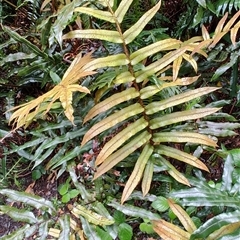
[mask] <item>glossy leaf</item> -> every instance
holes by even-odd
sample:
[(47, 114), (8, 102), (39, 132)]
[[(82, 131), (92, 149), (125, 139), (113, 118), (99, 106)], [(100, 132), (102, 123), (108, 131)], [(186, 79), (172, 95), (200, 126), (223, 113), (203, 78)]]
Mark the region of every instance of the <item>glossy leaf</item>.
[(221, 108), (203, 108), (201, 109), (187, 110), (185, 111), (177, 112), (165, 115), (166, 116), (159, 117), (152, 120), (150, 120), (150, 127), (151, 129), (155, 129), (175, 123), (184, 121), (196, 119), (204, 117), (218, 111)]
[(137, 97), (139, 96), (139, 92), (134, 88), (129, 88), (119, 93), (115, 94), (111, 96), (105, 100), (99, 103), (92, 108), (85, 117), (84, 119), (84, 123), (91, 119), (97, 115), (103, 112), (105, 112), (115, 106), (121, 103)]
[(115, 201), (111, 201), (111, 202), (107, 204), (108, 206), (112, 207), (128, 216), (136, 217), (140, 218), (145, 219), (155, 220), (160, 219), (160, 215), (152, 212), (141, 207), (136, 207), (132, 205), (128, 204), (125, 204), (123, 205)]
[(81, 38), (88, 39), (94, 39), (103, 40), (115, 43), (123, 43), (123, 41), (120, 35), (117, 31), (108, 30), (90, 29), (85, 29), (83, 30), (75, 30), (71, 31), (64, 35), (63, 34), (63, 39)]
[[(173, 197), (181, 198), (182, 204), (185, 206), (197, 206), (195, 207), (204, 206), (225, 206), (232, 207), (236, 209), (240, 209), (239, 202), (239, 198), (236, 196), (229, 196), (226, 192), (215, 188), (211, 188), (211, 187), (207, 185), (203, 186), (200, 185), (199, 181), (195, 184), (193, 185), (197, 185), (201, 186), (201, 188), (196, 187), (189, 189), (176, 191), (170, 195)], [(191, 184), (193, 184), (192, 182), (191, 180)]]
[(144, 28), (157, 12), (159, 10), (161, 3), (161, 1), (159, 1), (156, 5), (145, 13), (135, 24), (123, 33), (123, 37), (126, 44), (128, 44), (132, 42), (140, 33)]
[(114, 222), (114, 219), (110, 213), (109, 213), (107, 209), (102, 202), (100, 202), (96, 201), (92, 206), (95, 211), (105, 217), (109, 219), (109, 220), (113, 220)]
[(121, 23), (122, 23), (124, 17), (126, 13), (129, 9), (130, 5), (132, 4), (133, 0), (122, 0), (119, 5), (115, 12), (115, 16), (120, 24)]
[(116, 233), (114, 237), (112, 237), (109, 233), (107, 228), (106, 231), (101, 228), (97, 226), (95, 231), (96, 231), (100, 238), (100, 239), (109, 240), (115, 239), (117, 236), (117, 235)]
[[(79, 130), (71, 131), (68, 132), (62, 136), (58, 136), (54, 138), (49, 138), (45, 141), (44, 142), (38, 149), (46, 149), (50, 148), (54, 146), (56, 147), (59, 144), (67, 142), (75, 138), (81, 137), (85, 134), (86, 130), (87, 129), (81, 128)], [(39, 157), (36, 154), (35, 153), (35, 158)]]
[(206, 8), (207, 7), (206, 0), (196, 0), (198, 3), (199, 4), (203, 7)]
[(225, 160), (223, 172), (222, 177), (222, 185), (221, 190), (224, 191), (230, 192), (232, 187), (233, 180), (232, 176), (234, 169), (234, 163), (233, 156), (230, 154), (228, 154)]
[(171, 199), (168, 199), (168, 202), (169, 206), (175, 215), (177, 216), (181, 223), (187, 231), (187, 232), (191, 234), (192, 233), (196, 230), (196, 227), (192, 220), (184, 209), (183, 209)]
[(95, 229), (96, 229), (94, 225), (90, 224), (84, 217), (81, 216), (79, 217), (81, 222), (82, 228), (84, 232), (84, 235), (88, 238), (86, 239), (102, 240), (98, 235)]
[(219, 78), (222, 74), (226, 73), (229, 68), (233, 67), (234, 64), (238, 61), (239, 57), (240, 51), (239, 51), (232, 53), (230, 59), (231, 60), (226, 63), (220, 66), (215, 72), (211, 79), (213, 81), (219, 79)]
[(65, 240), (69, 239), (70, 240), (70, 232), (71, 234), (70, 227), (70, 216), (66, 214), (66, 215), (61, 216), (59, 219), (59, 223), (61, 227), (62, 230), (59, 236), (58, 240)]
[(210, 234), (206, 239), (207, 240), (211, 240), (220, 239), (220, 238), (229, 234), (231, 234), (235, 231), (239, 229), (240, 229), (240, 220), (239, 222), (231, 223), (224, 226)]
[(12, 207), (5, 205), (0, 205), (0, 211), (6, 214), (16, 221), (29, 223), (34, 224), (39, 222), (39, 221), (34, 215), (31, 211), (29, 211)]
[(204, 135), (198, 133), (186, 132), (161, 132), (157, 133), (154, 133), (153, 136), (152, 140), (156, 143), (169, 142), (177, 142), (179, 143), (184, 142), (189, 143), (202, 144), (214, 147), (218, 146), (217, 145), (213, 140)]
[(207, 166), (194, 156), (191, 155), (175, 148), (169, 147), (170, 146), (166, 146), (159, 144), (161, 145), (157, 146), (156, 150), (160, 155), (164, 155), (178, 160), (184, 162), (193, 166), (200, 169), (207, 171), (209, 171), (207, 167)]
[(97, 171), (94, 176), (94, 179), (98, 178), (100, 176), (109, 170), (121, 161), (143, 145), (150, 139), (151, 135), (147, 132), (146, 131), (137, 136), (132, 140), (117, 151), (108, 157), (97, 170)]
[(48, 209), (49, 212), (55, 211), (55, 209), (52, 203), (52, 202), (49, 201), (41, 197), (26, 193), (8, 189), (1, 189), (0, 192), (2, 195), (6, 196), (14, 201), (16, 201), (26, 203), (29, 205), (38, 209), (42, 208), (44, 209)]
[(78, 7), (73, 10), (76, 12), (78, 12), (87, 14), (99, 19), (113, 23), (115, 23), (115, 21), (114, 17), (110, 12), (106, 11), (104, 11), (100, 10), (87, 7)]
[(217, 90), (220, 88), (212, 87), (202, 87), (204, 88), (199, 88), (194, 90), (190, 90), (186, 92), (182, 93), (160, 101), (153, 102), (147, 105), (145, 109), (146, 109), (146, 113), (149, 115), (163, 110), (167, 108), (172, 107), (185, 102), (188, 102), (193, 99), (204, 95)]
[(161, 196), (160, 197), (156, 197), (158, 198), (153, 202), (152, 201), (151, 207), (152, 207), (159, 212), (166, 212), (169, 208), (169, 204), (166, 198)]
[(55, 146), (54, 148), (51, 148), (47, 150), (47, 151), (42, 154), (40, 153), (38, 157), (34, 155), (33, 159), (31, 160), (35, 162), (33, 168), (33, 169), (38, 166), (51, 155), (51, 153), (55, 150)]
[[(62, 7), (55, 16), (54, 15), (50, 16), (50, 20), (53, 17), (56, 17), (56, 19), (51, 27), (50, 34), (49, 38), (48, 39), (49, 44), (51, 47), (54, 43), (55, 39), (57, 40), (60, 46), (62, 46), (62, 35), (63, 31), (67, 26), (73, 17), (73, 13), (74, 9), (78, 3), (77, 1), (71, 1), (73, 2), (69, 2), (63, 6)], [(43, 20), (42, 24), (46, 26), (46, 24)]]
[(44, 52), (40, 50), (37, 46), (33, 44), (24, 37), (23, 37), (15, 31), (11, 30), (10, 28), (5, 26), (2, 26), (3, 30), (9, 34), (12, 38), (18, 42), (25, 44), (31, 51), (31, 52), (36, 54), (37, 55), (42, 57), (43, 58), (48, 58), (48, 55)]
[(216, 216), (212, 218), (207, 221), (192, 234), (190, 239), (203, 239), (207, 237), (212, 233), (216, 231), (229, 224), (233, 224), (239, 222), (240, 222), (240, 211), (236, 210), (238, 211), (235, 211), (227, 213), (223, 213)]
[(179, 239), (184, 240), (189, 240), (190, 238), (190, 233), (187, 232), (183, 230), (179, 227), (174, 224), (169, 223), (162, 219), (158, 220), (156, 220), (152, 221), (154, 231), (162, 238), (165, 239), (170, 239), (175, 240)]
[(10, 62), (19, 61), (19, 60), (21, 61), (25, 59), (32, 59), (37, 56), (35, 55), (37, 54), (31, 53), (32, 54), (28, 54), (21, 52), (16, 52), (18, 53), (10, 54), (9, 54), (0, 61), (0, 66), (2, 66), (7, 63)]
[(231, 130), (225, 129), (215, 129), (207, 128), (205, 129), (199, 129), (199, 133), (207, 135), (210, 135), (218, 137), (227, 137), (236, 136), (237, 134), (236, 132)]
[(99, 165), (109, 156), (116, 150), (125, 142), (133, 136), (134, 136), (140, 131), (144, 129), (148, 124), (144, 118), (142, 116), (142, 118), (129, 125), (115, 136), (108, 142), (106, 143), (100, 152), (95, 162), (96, 167), (98, 165)]
[(106, 130), (127, 119), (140, 113), (144, 110), (139, 103), (135, 103), (137, 104), (133, 104), (117, 112), (104, 119), (96, 124), (91, 128), (89, 130), (85, 135), (82, 141), (81, 145), (83, 146), (83, 145), (94, 137)]
[(149, 144), (147, 144), (143, 149), (136, 163), (135, 164), (134, 168), (125, 186), (122, 194), (121, 203), (124, 203), (133, 191), (138, 184), (141, 179), (146, 165), (153, 151), (153, 147)]
[(198, 125), (200, 129), (208, 128), (212, 129), (210, 128), (225, 130), (223, 129), (233, 130), (239, 128), (240, 128), (240, 123), (224, 122), (219, 122), (203, 121), (199, 121)]

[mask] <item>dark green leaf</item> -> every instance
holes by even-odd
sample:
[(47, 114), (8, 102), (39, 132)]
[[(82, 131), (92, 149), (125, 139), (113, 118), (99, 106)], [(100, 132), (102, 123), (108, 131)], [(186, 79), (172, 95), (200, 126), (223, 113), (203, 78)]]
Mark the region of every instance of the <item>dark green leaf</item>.
[(39, 170), (37, 169), (32, 171), (32, 176), (33, 180), (37, 180), (37, 179), (41, 178), (42, 174), (43, 173)]
[(204, 11), (203, 7), (199, 6), (197, 9), (197, 13), (194, 17), (193, 22), (193, 27), (194, 27), (199, 24), (202, 20), (203, 15)]
[(46, 138), (47, 137), (41, 137), (43, 138), (39, 138), (32, 141), (30, 141), (20, 146), (18, 146), (14, 148), (8, 153), (18, 152), (18, 151), (26, 149), (26, 148), (35, 147), (39, 144), (43, 142)]
[(49, 72), (51, 79), (52, 79), (54, 84), (57, 84), (61, 82), (61, 79), (58, 75), (58, 74), (52, 71)]
[(31, 51), (32, 52), (44, 58), (47, 58), (48, 57), (46, 53), (43, 52), (33, 44), (25, 38), (18, 34), (17, 32), (13, 31), (9, 28), (5, 26), (3, 29), (15, 40), (18, 42), (20, 42), (26, 45)]
[(233, 53), (232, 54), (229, 62), (226, 63), (218, 68), (214, 74), (211, 79), (211, 81), (215, 81), (216, 80), (230, 68), (233, 67), (233, 66), (237, 61), (239, 57), (240, 53), (240, 50), (239, 52)]

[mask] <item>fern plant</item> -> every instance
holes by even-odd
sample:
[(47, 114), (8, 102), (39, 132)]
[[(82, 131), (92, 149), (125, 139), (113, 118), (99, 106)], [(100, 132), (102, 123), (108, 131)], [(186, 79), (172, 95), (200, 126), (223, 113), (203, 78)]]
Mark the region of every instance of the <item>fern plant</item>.
[[(187, 91), (181, 91), (170, 97), (161, 95), (162, 99), (158, 96), (165, 90), (180, 86), (187, 86), (196, 81), (200, 76), (180, 77), (179, 72), (182, 62), (187, 61), (197, 72), (197, 63), (193, 55), (197, 53), (207, 57), (207, 55), (203, 49), (207, 47), (213, 48), (225, 33), (231, 32), (231, 40), (234, 45), (240, 22), (235, 23), (239, 16), (240, 11), (226, 23), (227, 15), (217, 25), (214, 35), (211, 38), (206, 28), (202, 28), (203, 36), (195, 37), (183, 42), (179, 40), (170, 38), (158, 41), (150, 45), (131, 52), (129, 46), (145, 27), (160, 8), (161, 1), (143, 15), (132, 27), (123, 32), (121, 27), (121, 23), (132, 2), (128, 0), (122, 0), (114, 12), (113, 8), (113, 1), (97, 1), (108, 10), (101, 10), (88, 7), (77, 7), (74, 11), (89, 15), (115, 25), (116, 30), (96, 29), (84, 29), (72, 31), (63, 36), (63, 39), (76, 38), (91, 38), (110, 42), (122, 45), (123, 52), (106, 57), (90, 60), (90, 58), (82, 62), (79, 69), (77, 58), (70, 69), (65, 75), (61, 83), (48, 93), (29, 103), (23, 104), (10, 118), (16, 122), (18, 127), (23, 126), (27, 121), (31, 121), (39, 112), (47, 111), (51, 108), (51, 104), (59, 98), (65, 111), (66, 116), (73, 122), (73, 109), (71, 103), (72, 91), (81, 91), (88, 92), (86, 88), (75, 84), (80, 77), (90, 74), (97, 69), (116, 68), (116, 76), (97, 92), (97, 99), (101, 99), (110, 88), (120, 85), (121, 91), (106, 97), (92, 108), (84, 118), (84, 124), (100, 114), (109, 112), (108, 116), (91, 127), (84, 136), (81, 145), (83, 146), (91, 140), (104, 132), (123, 125), (123, 130), (121, 130), (104, 145), (95, 162), (97, 169), (94, 179), (98, 178), (134, 152), (139, 151), (133, 171), (125, 186), (122, 196), (121, 203), (125, 202), (142, 178), (142, 189), (143, 195), (147, 194), (150, 188), (154, 164), (154, 154), (161, 155), (161, 163), (166, 169), (168, 173), (180, 183), (190, 186), (188, 179), (173, 166), (169, 160), (174, 159), (186, 163), (203, 170), (208, 171), (207, 166), (194, 156), (173, 147), (170, 143), (182, 143), (201, 144), (216, 147), (216, 142), (204, 135), (196, 132), (178, 131), (167, 131), (165, 127), (185, 121), (193, 120), (204, 117), (217, 111), (221, 108), (199, 108), (176, 111), (177, 106), (188, 102), (196, 98), (210, 93), (217, 90), (217, 87), (205, 87)], [(162, 57), (147, 65), (145, 60), (160, 52)], [(46, 104), (50, 102), (50, 107)]]
[[(197, 227), (193, 220), (198, 216), (198, 214), (191, 215), (171, 199), (168, 199), (168, 205), (178, 218), (184, 227), (184, 230), (173, 224), (163, 220), (157, 220), (153, 221), (154, 230), (164, 239), (168, 238), (170, 232), (171, 239), (207, 239), (211, 240), (218, 239), (238, 239), (239, 235), (240, 218), (239, 203), (239, 189), (240, 185), (239, 178), (239, 149), (234, 149), (229, 151), (225, 150), (221, 150), (221, 154), (224, 158), (225, 162), (221, 182), (216, 184), (207, 183), (207, 180), (198, 172), (196, 178), (191, 177), (190, 181), (193, 187), (189, 189), (184, 189), (171, 192), (170, 196), (175, 199), (181, 199), (182, 205), (194, 208), (201, 207), (207, 207), (212, 209), (211, 213), (215, 212), (214, 216), (204, 222)], [(219, 212), (213, 211), (213, 207), (220, 209)], [(203, 210), (199, 215), (203, 216)]]

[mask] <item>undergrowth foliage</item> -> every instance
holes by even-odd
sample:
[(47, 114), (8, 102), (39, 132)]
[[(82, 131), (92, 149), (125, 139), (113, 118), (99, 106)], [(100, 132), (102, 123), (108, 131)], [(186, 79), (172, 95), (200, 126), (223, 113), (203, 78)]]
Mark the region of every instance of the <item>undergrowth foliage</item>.
[[(221, 109), (217, 107), (200, 107), (188, 103), (218, 90), (218, 87), (198, 87), (192, 90), (188, 89), (189, 85), (196, 82), (199, 78), (198, 71), (197, 56), (208, 57), (207, 52), (214, 48), (224, 35), (230, 33), (231, 44), (236, 45), (236, 38), (240, 24), (238, 11), (230, 20), (227, 14), (221, 19), (212, 35), (202, 25), (202, 36), (196, 36), (185, 41), (169, 38), (155, 42), (145, 47), (137, 49), (132, 48), (131, 45), (148, 24), (158, 11), (161, 5), (161, 1), (149, 10), (134, 24), (126, 30), (122, 27), (123, 20), (133, 1), (134, 0), (121, 0), (118, 6), (113, 5), (115, 1), (100, 0), (94, 5), (88, 5), (74, 8), (74, 12), (84, 16), (88, 15), (107, 23), (108, 29), (79, 29), (71, 31), (56, 40), (60, 43), (64, 40), (76, 38), (94, 39), (108, 42), (118, 46), (122, 51), (105, 57), (93, 58), (90, 53), (82, 57), (81, 52), (74, 60), (60, 82), (51, 90), (38, 98), (14, 108), (15, 112), (11, 115), (10, 122), (16, 123), (16, 129), (28, 125), (34, 120), (44, 115), (52, 109), (62, 107), (67, 118), (74, 124), (73, 93), (77, 91), (86, 94), (91, 92), (91, 86), (84, 86), (86, 76), (92, 75), (98, 72), (99, 86), (95, 88), (95, 99), (96, 105), (92, 107), (83, 120), (84, 128), (90, 126), (87, 132), (83, 136), (81, 144), (81, 148), (94, 139), (101, 141), (103, 134), (115, 132), (111, 136), (109, 141), (102, 141), (102, 147), (95, 161), (96, 171), (94, 177), (96, 181), (104, 174), (129, 157), (134, 158), (135, 163), (134, 168), (124, 188), (121, 199), (121, 204), (128, 200), (140, 181), (143, 196), (147, 195), (150, 189), (155, 166), (159, 167), (177, 181), (187, 186), (191, 186), (191, 181), (174, 166), (172, 159), (185, 163), (201, 170), (208, 171), (207, 166), (194, 155), (186, 152), (176, 145), (187, 143), (197, 146), (206, 145), (214, 148), (218, 145), (214, 139), (203, 134), (196, 129), (185, 129), (181, 122), (191, 122), (215, 113)], [(105, 208), (98, 216), (82, 206), (78, 205), (69, 209), (74, 215), (80, 216), (83, 226), (90, 227), (89, 222), (100, 226), (111, 225), (115, 223)], [(187, 220), (185, 236), (187, 240), (197, 227), (189, 220), (186, 213), (173, 200), (169, 199), (168, 204), (174, 213), (183, 222)], [(148, 216), (153, 222), (154, 230), (162, 237), (161, 226), (163, 222), (158, 222), (159, 216), (154, 214), (146, 215), (147, 211), (142, 216)], [(114, 201), (107, 205), (121, 211), (135, 207), (120, 204)], [(182, 75), (180, 69), (185, 64), (192, 66), (192, 73), (187, 76)], [(57, 158), (52, 163), (56, 168), (60, 165)], [(67, 165), (70, 175), (75, 174), (72, 168)], [(49, 144), (41, 149), (51, 148)], [(63, 140), (68, 142), (69, 135)], [(82, 137), (81, 131), (76, 137)], [(175, 229), (181, 235), (181, 229)], [(102, 220), (101, 215), (107, 216)], [(2, 194), (11, 194), (2, 191)], [(84, 199), (92, 200), (86, 196)], [(170, 229), (172, 227), (164, 222)], [(112, 93), (112, 88), (117, 90)], [(185, 220), (180, 216), (185, 216)], [(71, 220), (66, 218), (66, 222)], [(33, 220), (37, 222), (42, 220)]]
[[(118, 54), (96, 59), (90, 60), (85, 57), (81, 59), (76, 58), (64, 76), (62, 82), (49, 92), (35, 100), (18, 107), (17, 111), (11, 117), (17, 124), (17, 128), (22, 126), (33, 119), (36, 115), (44, 111), (49, 111), (54, 101), (59, 98), (69, 120), (73, 122), (72, 91), (89, 91), (83, 86), (73, 85), (78, 79), (89, 74), (98, 69), (105, 69), (113, 67), (118, 73), (114, 79), (98, 92), (98, 99), (102, 96), (104, 92), (116, 85), (121, 85), (122, 91), (109, 96), (94, 106), (85, 117), (84, 122), (89, 121), (101, 113), (110, 112), (108, 116), (91, 127), (82, 140), (82, 146), (105, 131), (121, 125), (128, 121), (128, 125), (104, 145), (97, 158), (95, 163), (98, 167), (94, 179), (98, 178), (134, 152), (139, 151), (140, 153), (132, 173), (126, 184), (122, 196), (121, 203), (125, 202), (142, 178), (142, 189), (143, 195), (147, 194), (150, 188), (153, 173), (154, 159), (150, 156), (161, 155), (161, 163), (172, 177), (184, 184), (190, 186), (188, 179), (175, 168), (170, 162), (171, 158), (186, 163), (203, 170), (208, 171), (207, 167), (196, 157), (173, 147), (170, 143), (184, 143), (201, 144), (216, 147), (216, 142), (204, 135), (196, 132), (176, 131), (169, 131), (169, 126), (180, 122), (198, 119), (217, 112), (220, 108), (198, 108), (176, 111), (178, 105), (186, 103), (196, 98), (217, 90), (217, 87), (205, 87), (187, 91), (182, 91), (176, 95), (170, 96), (162, 94), (163, 90), (179, 86), (187, 86), (196, 81), (199, 76), (180, 77), (179, 71), (183, 61), (187, 61), (197, 73), (197, 63), (193, 54), (199, 54), (207, 58), (206, 48), (212, 49), (226, 33), (230, 32), (232, 41), (234, 45), (240, 22), (235, 23), (240, 13), (235, 14), (227, 23), (227, 13), (222, 19), (217, 26), (212, 38), (203, 25), (202, 30), (203, 36), (195, 37), (183, 42), (179, 40), (170, 38), (159, 41), (133, 52), (129, 52), (129, 45), (140, 33), (160, 8), (161, 1), (143, 15), (132, 27), (122, 33), (121, 23), (132, 2), (133, 1), (122, 1), (114, 12), (112, 1), (101, 1), (100, 3), (109, 10), (101, 10), (88, 7), (77, 7), (74, 11), (92, 16), (115, 25), (116, 30), (94, 29), (84, 29), (72, 31), (63, 36), (63, 39), (80, 38), (89, 38), (103, 40), (122, 45), (123, 52)], [(161, 51), (162, 57), (147, 65), (145, 60)], [(113, 112), (108, 111), (117, 107), (118, 111)], [(173, 108), (173, 112), (167, 111)]]

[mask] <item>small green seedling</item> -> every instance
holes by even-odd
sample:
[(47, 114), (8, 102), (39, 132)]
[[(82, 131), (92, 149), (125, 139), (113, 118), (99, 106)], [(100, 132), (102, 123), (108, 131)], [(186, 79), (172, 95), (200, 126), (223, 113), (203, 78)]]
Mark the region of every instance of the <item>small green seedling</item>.
[(79, 190), (75, 189), (71, 189), (70, 182), (71, 179), (69, 177), (66, 182), (63, 184), (62, 184), (58, 187), (58, 191), (59, 193), (62, 197), (61, 199), (62, 203), (66, 203), (70, 201), (72, 199), (76, 197), (77, 197), (80, 192)]

